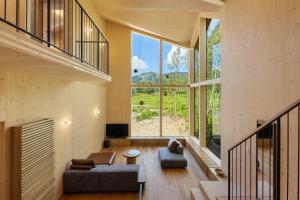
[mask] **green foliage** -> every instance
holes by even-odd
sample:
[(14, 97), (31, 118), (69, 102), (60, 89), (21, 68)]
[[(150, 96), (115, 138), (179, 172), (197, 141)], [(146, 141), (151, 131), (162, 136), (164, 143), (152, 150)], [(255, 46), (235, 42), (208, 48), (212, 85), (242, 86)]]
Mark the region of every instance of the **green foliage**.
[(175, 88), (177, 89), (166, 89), (163, 91), (168, 93), (167, 94), (166, 96), (163, 96), (163, 114), (172, 115), (178, 117), (186, 118), (184, 119), (187, 120), (188, 116), (188, 93), (187, 89), (181, 89)]
[[(220, 110), (221, 86), (220, 84), (216, 84), (214, 85), (210, 85), (206, 87), (206, 89), (207, 103), (206, 101), (207, 107), (206, 130), (207, 146), (211, 145), (211, 144), (216, 136), (220, 134)], [(220, 23), (215, 26), (213, 30), (209, 30), (211, 31), (207, 39), (207, 66), (206, 75), (208, 80), (220, 77), (220, 69), (216, 68), (213, 67), (213, 59), (217, 59), (218, 58), (214, 58), (214, 48), (215, 46), (220, 44), (221, 40)]]
[(155, 110), (147, 109), (148, 108), (144, 109), (137, 110), (137, 114), (136, 119), (138, 121), (142, 121), (148, 119), (152, 119), (154, 117), (159, 116), (159, 112)]
[(206, 74), (207, 72), (207, 79), (211, 79), (220, 77), (220, 70), (216, 69), (213, 68), (213, 47), (221, 42), (221, 37), (220, 24), (218, 24), (212, 32), (210, 36), (208, 36), (207, 41), (207, 51), (206, 56), (207, 54), (207, 69)]
[(221, 104), (220, 106), (221, 90), (221, 85), (219, 84), (215, 84), (217, 85), (213, 85), (207, 86), (207, 132), (206, 130), (207, 136), (207, 140), (209, 143), (209, 140), (213, 138), (213, 135), (218, 134), (220, 134), (220, 112)]

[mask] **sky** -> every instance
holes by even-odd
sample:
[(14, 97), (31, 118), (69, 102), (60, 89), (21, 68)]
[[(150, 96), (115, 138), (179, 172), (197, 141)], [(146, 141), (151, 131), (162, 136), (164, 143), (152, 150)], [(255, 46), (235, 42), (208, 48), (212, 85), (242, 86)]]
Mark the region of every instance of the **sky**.
[[(131, 70), (133, 76), (147, 72), (152, 72), (159, 73), (160, 61), (160, 41), (154, 38), (153, 38), (133, 32), (132, 34), (131, 65), (132, 65)], [(163, 41), (163, 53), (162, 51), (163, 59), (162, 57), (163, 63), (163, 74), (167, 73), (172, 72), (168, 66), (168, 61), (171, 57), (173, 52), (175, 51), (177, 46), (171, 44)], [(220, 68), (221, 64), (220, 55), (220, 44), (213, 46), (213, 68)], [(221, 21), (218, 19), (212, 19), (207, 32), (208, 37), (210, 37), (212, 32)], [(181, 72), (188, 72), (188, 61), (178, 70)], [(181, 55), (187, 54), (187, 59), (189, 59), (188, 50), (184, 48), (181, 48)], [(136, 68), (138, 71), (136, 74), (134, 71)]]
[[(135, 33), (132, 33), (132, 47), (131, 51), (132, 55), (131, 62), (132, 67), (131, 72), (132, 70), (132, 76), (143, 73), (148, 72), (154, 72), (159, 73), (160, 61), (160, 41), (156, 39), (139, 34)], [(163, 74), (171, 72), (167, 64), (172, 54), (176, 48), (176, 46), (169, 43), (163, 42), (163, 53), (162, 51), (163, 59)], [(179, 71), (184, 72), (188, 71), (187, 63), (181, 67)], [(188, 53), (187, 49), (181, 47), (181, 55), (184, 55)], [(138, 69), (138, 73), (134, 73), (133, 69)]]

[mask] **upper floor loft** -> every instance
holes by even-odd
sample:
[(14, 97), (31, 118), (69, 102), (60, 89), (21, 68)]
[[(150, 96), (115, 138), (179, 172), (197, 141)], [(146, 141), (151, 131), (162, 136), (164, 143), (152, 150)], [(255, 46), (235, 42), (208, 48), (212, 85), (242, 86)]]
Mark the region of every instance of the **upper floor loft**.
[(94, 76), (93, 78), (101, 77), (106, 80), (110, 80), (109, 71), (109, 41), (77, 0), (0, 0), (0, 33), (1, 37), (0, 42), (3, 65), (6, 59), (8, 64), (12, 65), (13, 61), (27, 63), (32, 68), (34, 64), (36, 69), (46, 65), (48, 62), (61, 65), (61, 70), (65, 72), (74, 72), (78, 75), (82, 75)]

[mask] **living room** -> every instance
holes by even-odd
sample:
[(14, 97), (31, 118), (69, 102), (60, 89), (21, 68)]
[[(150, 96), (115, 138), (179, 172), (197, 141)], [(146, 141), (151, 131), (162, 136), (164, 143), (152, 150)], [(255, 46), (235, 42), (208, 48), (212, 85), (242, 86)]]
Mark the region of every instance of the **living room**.
[(299, 199), (299, 118), (299, 99), (300, 3), (296, 0), (283, 1), (277, 0), (262, 1), (258, 0), (193, 0), (186, 2), (175, 0), (126, 1), (116, 0), (81, 0), (15, 1), (1, 0), (0, 5), (0, 199), (64, 199), (162, 199), (225, 199), (248, 198)]

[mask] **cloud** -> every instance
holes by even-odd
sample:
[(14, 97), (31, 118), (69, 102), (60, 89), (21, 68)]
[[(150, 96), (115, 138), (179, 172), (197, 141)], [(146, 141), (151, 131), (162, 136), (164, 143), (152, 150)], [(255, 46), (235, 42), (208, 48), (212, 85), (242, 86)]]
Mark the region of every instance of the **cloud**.
[(144, 69), (148, 68), (148, 64), (144, 61), (143, 60), (138, 58), (138, 56), (132, 56), (131, 61), (132, 69)]
[[(174, 52), (177, 58), (179, 63), (177, 64), (184, 65), (187, 61), (187, 53), (188, 55), (187, 49), (183, 48), (180, 48), (176, 46), (172, 46), (172, 47), (168, 53), (167, 56), (167, 61), (166, 59), (167, 64), (172, 65), (174, 64), (174, 57), (173, 59)], [(176, 53), (179, 48), (179, 52), (178, 54)]]

